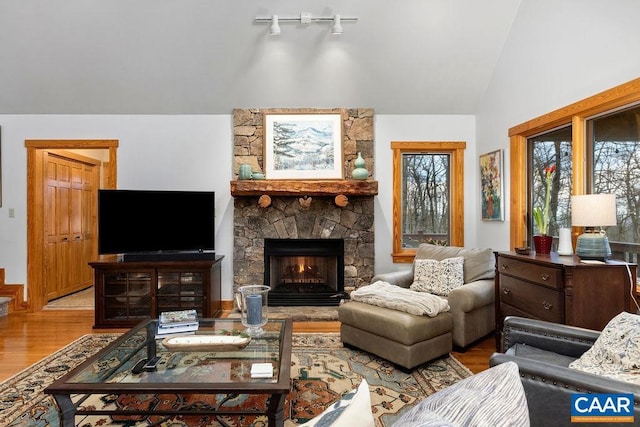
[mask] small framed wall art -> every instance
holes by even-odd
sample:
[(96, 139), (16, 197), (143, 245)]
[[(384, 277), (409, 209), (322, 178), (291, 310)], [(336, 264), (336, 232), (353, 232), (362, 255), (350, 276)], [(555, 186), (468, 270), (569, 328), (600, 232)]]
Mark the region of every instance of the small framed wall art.
[(504, 221), (504, 215), (503, 178), (503, 150), (497, 150), (480, 156), (480, 171), (481, 193), (481, 208), (482, 220), (495, 221)]
[(343, 130), (342, 115), (338, 113), (285, 114), (273, 113), (264, 113), (264, 165), (265, 173), (268, 179), (343, 179)]

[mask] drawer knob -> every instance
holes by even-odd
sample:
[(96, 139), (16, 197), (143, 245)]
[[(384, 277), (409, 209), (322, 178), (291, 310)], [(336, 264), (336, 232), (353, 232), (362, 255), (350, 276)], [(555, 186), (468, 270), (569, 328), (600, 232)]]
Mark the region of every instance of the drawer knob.
[(511, 292), (512, 291), (508, 288), (504, 288), (503, 291), (503, 292), (505, 295), (509, 295)]
[(541, 277), (543, 281), (545, 281), (549, 280), (550, 276), (547, 274), (541, 274), (543, 275)]
[(551, 303), (544, 301), (543, 303), (543, 307), (545, 310), (549, 310), (554, 306)]
[(503, 270), (508, 270), (508, 265), (506, 264), (502, 264), (501, 267)]

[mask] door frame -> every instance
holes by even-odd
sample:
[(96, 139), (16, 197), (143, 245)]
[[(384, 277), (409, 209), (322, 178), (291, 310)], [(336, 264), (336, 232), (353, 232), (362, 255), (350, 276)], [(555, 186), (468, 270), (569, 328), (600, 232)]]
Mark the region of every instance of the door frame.
[(25, 146), (27, 150), (27, 310), (31, 312), (40, 311), (47, 302), (44, 280), (44, 264), (45, 260), (44, 237), (44, 188), (43, 184), (44, 176), (44, 152), (53, 149), (108, 149), (108, 162), (105, 168), (108, 179), (101, 188), (116, 188), (117, 178), (117, 148), (119, 144), (119, 140), (25, 140)]

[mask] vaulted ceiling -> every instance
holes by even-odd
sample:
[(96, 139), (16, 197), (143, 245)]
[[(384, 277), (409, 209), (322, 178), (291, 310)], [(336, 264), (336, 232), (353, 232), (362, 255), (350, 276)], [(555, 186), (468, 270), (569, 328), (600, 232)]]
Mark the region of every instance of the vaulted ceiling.
[[(323, 3), (316, 0), (0, 0), (0, 83), (0, 114), (230, 114), (233, 108), (306, 107), (370, 107), (380, 114), (473, 114), (488, 85), (518, 9), (521, 0), (403, 0), (395, 2), (380, 0), (358, 0)], [(256, 16), (298, 17), (302, 11), (318, 16), (358, 17), (358, 23), (343, 22), (344, 33), (340, 36), (330, 35), (330, 23), (281, 23), (281, 36), (268, 36), (269, 25), (253, 22)]]

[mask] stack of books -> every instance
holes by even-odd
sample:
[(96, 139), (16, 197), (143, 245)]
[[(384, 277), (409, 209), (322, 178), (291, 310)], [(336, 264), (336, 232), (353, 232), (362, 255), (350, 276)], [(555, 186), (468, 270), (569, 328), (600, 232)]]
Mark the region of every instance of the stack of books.
[(162, 312), (159, 317), (156, 336), (161, 336), (171, 334), (194, 332), (198, 330), (199, 324), (196, 310), (184, 310), (180, 311)]

